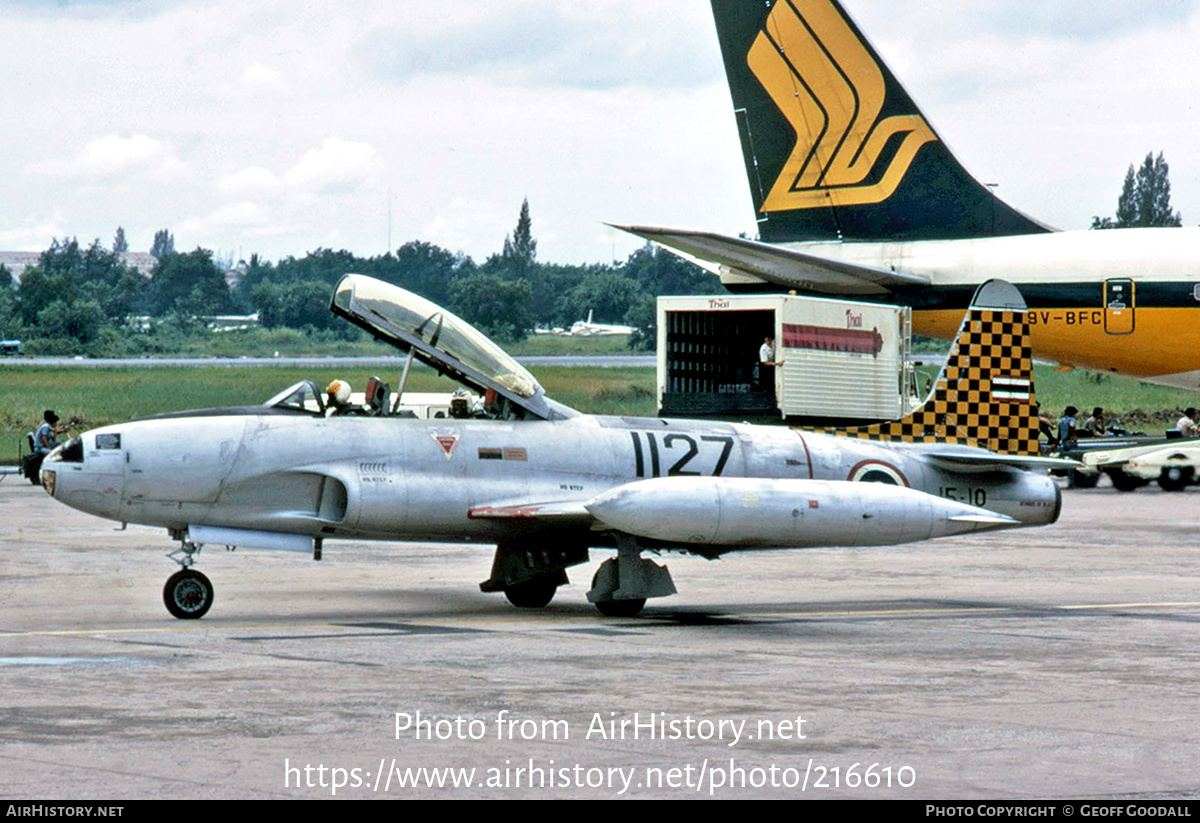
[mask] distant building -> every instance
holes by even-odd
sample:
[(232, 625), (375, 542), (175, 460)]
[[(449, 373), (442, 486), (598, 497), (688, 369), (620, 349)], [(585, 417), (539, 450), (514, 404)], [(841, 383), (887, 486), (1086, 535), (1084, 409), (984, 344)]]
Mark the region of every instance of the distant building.
[[(0, 265), (5, 265), (19, 283), (23, 274), (28, 268), (36, 266), (41, 256), (41, 252), (26, 252), (0, 251)], [(143, 252), (124, 252), (119, 255), (125, 264), (134, 268), (145, 277), (149, 277), (157, 261), (151, 254)]]
[(19, 282), (21, 276), (26, 269), (37, 264), (40, 257), (41, 252), (6, 252), (0, 251), (0, 264), (6, 267)]
[(248, 269), (247, 263), (243, 260), (239, 260), (237, 264), (230, 268), (224, 271), (224, 277), (228, 288), (232, 291), (236, 288)]

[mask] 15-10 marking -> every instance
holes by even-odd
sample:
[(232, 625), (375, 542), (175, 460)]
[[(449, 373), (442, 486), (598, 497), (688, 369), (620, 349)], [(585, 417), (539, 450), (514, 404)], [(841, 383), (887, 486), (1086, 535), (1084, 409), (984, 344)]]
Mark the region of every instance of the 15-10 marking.
[(939, 496), (949, 500), (966, 503), (979, 507), (986, 507), (987, 501), (987, 490), (984, 488), (974, 488), (940, 487), (938, 491)]

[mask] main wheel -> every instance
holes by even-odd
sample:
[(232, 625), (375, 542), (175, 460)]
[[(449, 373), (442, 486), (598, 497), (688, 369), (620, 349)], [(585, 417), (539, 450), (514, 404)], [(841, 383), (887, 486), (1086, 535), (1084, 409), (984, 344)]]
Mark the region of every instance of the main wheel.
[(1159, 486), (1165, 491), (1180, 491), (1186, 487), (1192, 480), (1192, 472), (1191, 467), (1181, 466), (1167, 466), (1163, 468), (1158, 480)]
[(507, 598), (511, 604), (519, 608), (543, 608), (549, 604), (557, 591), (558, 583), (552, 576), (540, 576), (524, 582), (506, 587), (504, 591)]
[(1130, 492), (1134, 491), (1145, 483), (1141, 479), (1135, 476), (1131, 475), (1120, 469), (1114, 469), (1107, 471), (1114, 487), (1118, 490), (1124, 492)]
[(198, 619), (204, 615), (212, 605), (214, 593), (212, 584), (205, 575), (192, 569), (184, 569), (169, 577), (162, 592), (166, 609), (177, 619)]
[(594, 604), (600, 613), (607, 617), (634, 617), (642, 611), (646, 602), (645, 598), (632, 599), (599, 601)]
[(1072, 485), (1076, 488), (1094, 488), (1098, 483), (1101, 476), (1099, 472), (1089, 474), (1075, 469), (1072, 478)]

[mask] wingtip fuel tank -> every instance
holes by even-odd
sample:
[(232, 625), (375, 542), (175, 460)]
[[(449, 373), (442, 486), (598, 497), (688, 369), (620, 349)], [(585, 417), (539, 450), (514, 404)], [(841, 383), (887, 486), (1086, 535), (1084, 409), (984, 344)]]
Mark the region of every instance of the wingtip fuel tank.
[(638, 481), (607, 490), (585, 505), (588, 510), (604, 527), (661, 542), (715, 547), (800, 548), (820, 546), (869, 546), (890, 545), (1017, 525), (1020, 521), (991, 511), (905, 487), (885, 484), (819, 480), (706, 477), (667, 477)]

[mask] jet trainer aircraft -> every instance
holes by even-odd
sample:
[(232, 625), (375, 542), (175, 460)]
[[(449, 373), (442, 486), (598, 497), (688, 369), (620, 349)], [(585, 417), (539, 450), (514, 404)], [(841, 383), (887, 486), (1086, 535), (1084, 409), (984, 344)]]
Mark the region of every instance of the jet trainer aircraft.
[(1056, 231), (1010, 207), (964, 169), (837, 0), (711, 0), (762, 242), (705, 232), (642, 226), (618, 227), (664, 245), (719, 275), (730, 290), (778, 290), (853, 296), (912, 306), (914, 332), (950, 339), (977, 284), (999, 277), (1018, 285), (1029, 306), (1035, 356), (1192, 389), (1200, 387), (1200, 228), (1148, 228), (1107, 231)]
[(496, 542), (497, 550), (484, 591), (503, 591), (517, 607), (543, 607), (567, 579), (565, 569), (588, 560), (590, 547), (617, 548), (617, 557), (601, 564), (587, 597), (606, 615), (635, 615), (647, 599), (676, 592), (667, 568), (640, 557), (641, 550), (678, 550), (712, 558), (736, 550), (895, 544), (992, 528), (1052, 523), (1059, 517), (1060, 493), (1044, 469), (1064, 462), (1040, 459), (1024, 308), (1018, 291), (1002, 281), (981, 286), (929, 401), (912, 416), (882, 426), (845, 431), (843, 436), (771, 426), (585, 415), (549, 399), (531, 374), (469, 324), (421, 297), (368, 277), (346, 274), (335, 288), (331, 310), (484, 396), (484, 407), (463, 418), (423, 419), (401, 412), (384, 385), (369, 386), (367, 408), (328, 408), (314, 383), (303, 380), (260, 406), (181, 412), (98, 428), (74, 438), (46, 457), (40, 477), (47, 492), (67, 505), (113, 520), (165, 527), (181, 548), (171, 555), (183, 568), (166, 582), (163, 601), (176, 618), (199, 618), (213, 604), (213, 584), (191, 566), (203, 544), (299, 550), (320, 557), (326, 538)]

